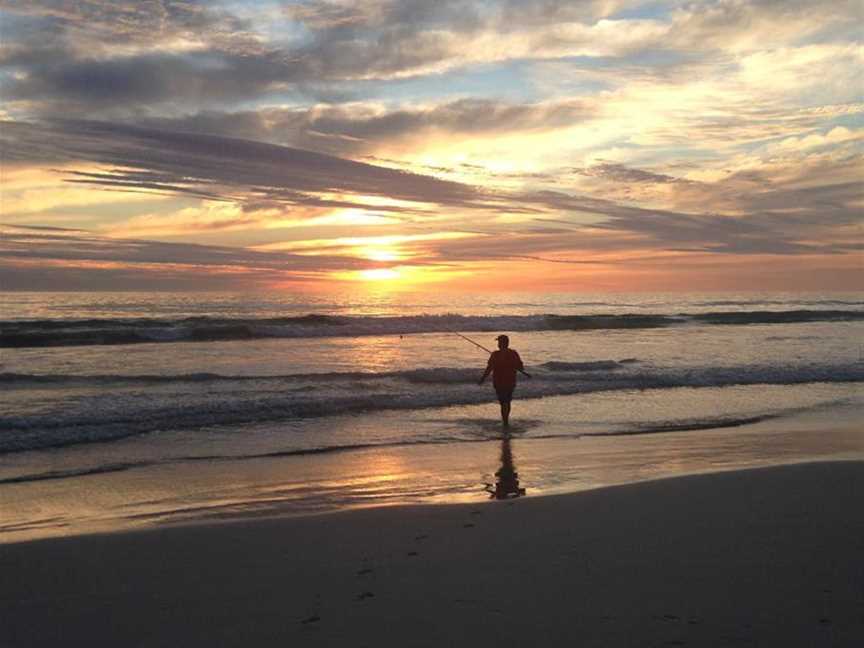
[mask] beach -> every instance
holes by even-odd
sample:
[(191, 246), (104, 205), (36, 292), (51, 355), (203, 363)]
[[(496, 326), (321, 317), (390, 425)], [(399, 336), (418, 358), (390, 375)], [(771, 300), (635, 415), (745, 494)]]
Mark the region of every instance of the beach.
[(803, 464), (664, 479), (564, 495), (467, 504), (383, 507), (300, 517), (209, 523), (9, 544), (1, 550), (3, 615), (0, 644), (12, 647), (67, 645), (110, 646), (558, 646), (858, 646), (864, 638), (864, 518), (859, 500), (864, 484), (864, 461)]

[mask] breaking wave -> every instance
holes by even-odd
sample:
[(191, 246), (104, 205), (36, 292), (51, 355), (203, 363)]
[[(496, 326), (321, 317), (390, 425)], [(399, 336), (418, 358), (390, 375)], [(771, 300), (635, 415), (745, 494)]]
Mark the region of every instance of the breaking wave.
[(66, 320), (30, 320), (0, 321), (0, 348), (10, 348), (247, 340), (270, 338), (310, 338), (454, 332), (537, 331), (624, 329), (643, 329), (687, 325), (723, 325), (780, 324), (825, 321), (864, 321), (864, 310), (777, 310), (739, 311), (682, 314), (536, 315), (466, 316), (462, 315), (370, 316), (340, 316), (312, 314), (299, 317), (264, 318), (236, 318), (192, 317), (179, 319), (151, 318), (121, 318)]
[[(491, 390), (476, 388), (478, 370), (452, 366), (377, 373), (353, 372), (240, 377), (206, 373), (171, 376), (58, 376), (0, 373), (3, 389), (31, 390), (40, 399), (39, 390), (74, 387), (76, 396), (68, 399), (47, 399), (50, 404), (34, 412), (0, 416), (0, 453), (106, 441), (159, 431), (294, 420), (366, 411), (401, 410), (481, 403), (491, 400)], [(709, 366), (659, 367), (633, 358), (587, 362), (549, 362), (532, 368), (533, 379), (520, 382), (518, 389), (520, 399), (603, 391), (767, 384), (835, 383), (864, 381), (864, 361), (799, 365), (756, 364), (728, 367)]]

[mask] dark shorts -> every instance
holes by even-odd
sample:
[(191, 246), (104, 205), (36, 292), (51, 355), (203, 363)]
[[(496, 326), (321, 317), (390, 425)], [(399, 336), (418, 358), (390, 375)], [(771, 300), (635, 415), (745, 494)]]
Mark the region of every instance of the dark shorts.
[(499, 402), (502, 403), (511, 403), (515, 386), (516, 385), (508, 386), (495, 387), (496, 394)]

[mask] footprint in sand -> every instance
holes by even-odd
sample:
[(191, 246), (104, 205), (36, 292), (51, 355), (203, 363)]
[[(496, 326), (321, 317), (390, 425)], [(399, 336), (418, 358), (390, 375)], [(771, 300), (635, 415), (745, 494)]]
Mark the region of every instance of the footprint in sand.
[(670, 614), (666, 614), (662, 615), (656, 615), (652, 616), (653, 619), (659, 621), (673, 622), (677, 623), (681, 620), (678, 616)]

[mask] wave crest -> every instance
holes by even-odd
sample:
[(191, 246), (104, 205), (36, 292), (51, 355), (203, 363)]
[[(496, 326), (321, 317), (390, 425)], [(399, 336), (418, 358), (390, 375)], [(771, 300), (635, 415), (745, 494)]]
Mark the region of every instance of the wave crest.
[(367, 316), (336, 316), (313, 314), (297, 317), (251, 319), (200, 317), (178, 319), (140, 318), (120, 319), (46, 320), (0, 321), (0, 348), (10, 348), (247, 340), (269, 338), (354, 337), (358, 336), (466, 332), (641, 329), (688, 325), (723, 325), (778, 324), (825, 321), (864, 321), (864, 310), (803, 310), (769, 311), (762, 310), (686, 314), (534, 315), (467, 316), (457, 314), (377, 317)]

